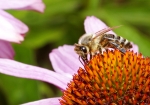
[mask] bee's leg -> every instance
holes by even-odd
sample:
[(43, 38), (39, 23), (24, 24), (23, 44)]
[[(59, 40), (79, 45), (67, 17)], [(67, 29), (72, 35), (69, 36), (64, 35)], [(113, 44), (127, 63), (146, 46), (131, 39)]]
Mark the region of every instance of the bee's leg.
[(120, 45), (114, 42), (110, 42), (112, 41), (108, 42), (113, 46), (115, 47), (113, 48), (117, 48), (120, 52), (125, 53), (126, 51), (126, 49), (125, 48), (121, 48)]
[(126, 51), (126, 49), (125, 48), (120, 48), (119, 51), (123, 53), (124, 55)]
[(99, 53), (102, 54), (102, 48), (100, 46), (99, 51)]
[(100, 51), (97, 53), (102, 54), (103, 53), (101, 45), (100, 47), (99, 45), (97, 49)]
[(91, 60), (93, 56), (91, 55), (93, 54), (90, 54), (90, 58)]

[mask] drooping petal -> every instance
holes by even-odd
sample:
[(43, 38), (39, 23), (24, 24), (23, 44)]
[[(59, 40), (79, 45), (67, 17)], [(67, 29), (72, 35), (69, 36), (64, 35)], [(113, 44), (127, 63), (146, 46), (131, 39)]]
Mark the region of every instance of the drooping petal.
[(78, 56), (75, 52), (74, 50), (74, 46), (66, 45), (62, 46), (57, 49), (55, 49), (50, 53), (49, 57), (50, 55), (50, 59), (53, 67), (55, 71), (61, 73), (66, 73), (73, 74), (80, 68), (78, 67), (82, 67), (81, 63), (78, 58)]
[(59, 100), (61, 98), (57, 97), (59, 98), (52, 98), (40, 100), (36, 101), (23, 104), (20, 105), (60, 105)]
[(8, 41), (15, 42), (19, 43), (19, 42), (24, 40), (24, 38), (23, 34), (24, 34), (28, 31), (28, 27), (23, 23), (19, 20), (18, 20), (11, 15), (6, 12), (2, 10), (0, 10), (0, 24), (1, 22), (0, 27), (0, 39), (6, 40)]
[(60, 74), (47, 69), (42, 68), (38, 67), (25, 64), (17, 62), (18, 61), (15, 61), (7, 59), (0, 59), (0, 73), (1, 73), (9, 75), (23, 78), (27, 78), (32, 79), (44, 81), (52, 84), (58, 87), (63, 90), (66, 88), (67, 84), (70, 80), (70, 78), (66, 76), (66, 73), (64, 73)]
[(10, 43), (6, 41), (0, 40), (0, 49), (1, 47), (0, 52), (0, 58), (6, 58), (13, 59), (14, 55), (14, 51)]
[[(85, 32), (90, 34), (91, 33), (95, 33), (103, 29), (109, 27), (107, 26), (106, 25), (106, 24), (94, 16), (87, 16), (84, 22), (84, 24)], [(114, 34), (116, 34), (112, 31), (110, 31), (106, 33)]]
[(41, 1), (43, 0), (0, 0), (0, 9), (20, 9), (31, 10), (35, 10), (41, 12), (43, 12), (45, 8), (45, 6), (43, 2)]
[(45, 8), (45, 6), (43, 2), (42, 1), (42, 0), (41, 1), (40, 3), (40, 1), (33, 4), (24, 8), (20, 8), (20, 9), (25, 10), (35, 10), (43, 13)]

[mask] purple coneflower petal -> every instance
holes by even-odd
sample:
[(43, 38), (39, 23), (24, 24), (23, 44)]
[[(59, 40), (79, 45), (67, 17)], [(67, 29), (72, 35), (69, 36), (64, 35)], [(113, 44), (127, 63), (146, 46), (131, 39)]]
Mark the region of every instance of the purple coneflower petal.
[[(94, 16), (87, 16), (84, 22), (84, 26), (86, 34), (87, 33), (95, 33), (103, 29), (108, 27), (106, 24)], [(110, 32), (108, 32), (106, 33), (116, 34), (112, 31), (108, 31)]]
[(57, 97), (59, 98), (52, 98), (40, 100), (36, 101), (23, 104), (20, 105), (60, 105), (59, 100), (61, 98)]
[(70, 79), (67, 75), (66, 77), (66, 73), (64, 73), (60, 74), (47, 69), (42, 68), (38, 67), (25, 64), (17, 62), (12, 60), (6, 59), (0, 59), (0, 73), (6, 74), (9, 75), (18, 77), (25, 78), (33, 79), (47, 82), (52, 84), (58, 87), (63, 90), (66, 89), (67, 85), (67, 84), (70, 80)]
[(78, 58), (78, 56), (75, 52), (74, 50), (74, 46), (66, 45), (62, 46), (57, 49), (54, 49), (50, 54), (50, 59), (52, 64), (55, 71), (59, 73), (66, 73), (73, 74), (77, 71), (79, 67), (83, 67), (82, 66)]
[(43, 0), (0, 0), (0, 9), (20, 9), (31, 10), (35, 10), (41, 12), (43, 12), (45, 8), (45, 6), (43, 2), (41, 1)]
[(6, 58), (13, 59), (14, 55), (14, 51), (10, 43), (6, 41), (0, 40), (0, 49), (1, 47), (0, 52), (0, 58)]
[(133, 47), (134, 48), (129, 49), (132, 50), (136, 53), (139, 52), (139, 49), (137, 45), (132, 43)]
[(23, 23), (15, 18), (13, 16), (2, 10), (0, 10), (0, 24), (1, 22), (0, 27), (0, 39), (6, 40), (8, 41), (15, 42), (19, 43), (19, 42), (24, 40), (24, 38), (23, 34), (24, 34), (28, 31), (28, 27)]
[(44, 3), (40, 0), (40, 1), (35, 3), (32, 5), (28, 6), (24, 8), (20, 8), (20, 9), (27, 10), (35, 10), (39, 12), (42, 12), (43, 14), (45, 7)]

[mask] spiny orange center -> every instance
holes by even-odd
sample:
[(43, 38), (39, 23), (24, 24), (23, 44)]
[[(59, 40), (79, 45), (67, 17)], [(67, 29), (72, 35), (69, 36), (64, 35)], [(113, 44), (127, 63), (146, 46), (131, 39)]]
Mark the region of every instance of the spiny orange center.
[(124, 54), (123, 54), (117, 50), (113, 51), (109, 51), (105, 52), (102, 54), (98, 54), (89, 61), (89, 63), (84, 65), (84, 69), (80, 68), (79, 67), (78, 73), (74, 75), (72, 80), (68, 85), (68, 87), (63, 93), (62, 99), (60, 99), (60, 104), (63, 105), (150, 105), (150, 58), (145, 58), (140, 54), (136, 54), (130, 51), (128, 51)]

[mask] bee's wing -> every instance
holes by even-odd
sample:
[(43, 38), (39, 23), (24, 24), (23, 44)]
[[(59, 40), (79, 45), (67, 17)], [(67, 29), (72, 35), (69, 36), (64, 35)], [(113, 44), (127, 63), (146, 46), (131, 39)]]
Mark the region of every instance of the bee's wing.
[(105, 34), (105, 33), (117, 28), (119, 28), (121, 25), (120, 26), (110, 27), (105, 28), (95, 33), (95, 34), (92, 39), (93, 40), (102, 35)]

